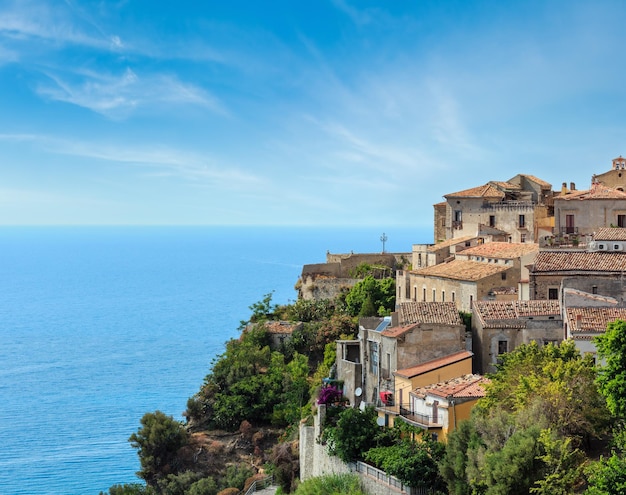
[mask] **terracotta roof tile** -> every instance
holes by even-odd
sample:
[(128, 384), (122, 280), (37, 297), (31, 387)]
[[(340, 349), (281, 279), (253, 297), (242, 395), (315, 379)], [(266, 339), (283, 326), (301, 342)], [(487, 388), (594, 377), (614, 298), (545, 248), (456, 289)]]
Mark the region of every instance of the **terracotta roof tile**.
[(505, 197), (504, 193), (503, 193), (495, 187), (489, 183), (484, 185), (449, 194), (444, 195), (445, 199), (452, 198), (490, 198), (501, 199)]
[(591, 189), (587, 190), (576, 190), (564, 195), (559, 195), (556, 199), (568, 201), (579, 200), (613, 199), (626, 199), (626, 193), (599, 183), (593, 183)]
[(463, 324), (458, 311), (454, 302), (406, 302), (400, 304), (398, 308), (398, 320), (401, 325), (427, 323), (434, 323), (452, 325), (461, 325)]
[(402, 325), (394, 327), (389, 327), (382, 332), (381, 331), (381, 335), (387, 337), (396, 338), (401, 336), (407, 333), (413, 329), (420, 326), (416, 323), (412, 324)]
[(534, 264), (531, 268), (531, 273), (562, 272), (582, 271), (595, 272), (620, 272), (626, 270), (626, 253), (597, 251), (598, 252), (576, 251), (551, 251), (548, 250), (539, 252)]
[(608, 227), (598, 228), (593, 237), (595, 241), (626, 241), (626, 228), (622, 228), (614, 227), (615, 228)]
[(485, 328), (525, 328), (529, 319), (533, 317), (544, 316), (553, 316), (560, 319), (561, 315), (559, 302), (555, 300), (535, 300), (521, 301), (517, 301), (475, 301), (474, 306), (474, 316), (478, 317), (484, 329)]
[(588, 333), (600, 334), (605, 332), (608, 323), (619, 319), (626, 320), (626, 308), (608, 307), (587, 307), (583, 308), (569, 307), (565, 310), (569, 329), (573, 337), (577, 338), (582, 334), (590, 334)]
[(462, 237), (454, 238), (443, 241), (435, 244), (429, 247), (428, 250), (430, 252), (434, 252), (441, 249), (445, 248), (471, 240), (477, 238), (474, 236), (464, 236)]
[(444, 398), (465, 398), (469, 399), (476, 398), (481, 398), (485, 396), (485, 385), (491, 381), (482, 375), (473, 374), (469, 374), (446, 381), (418, 388), (410, 393), (420, 398), (424, 398), (428, 395), (433, 395)]
[(539, 245), (532, 243), (520, 243), (498, 242), (489, 242), (469, 248), (462, 251), (462, 255), (468, 255), (494, 258), (515, 259), (532, 252), (537, 252), (539, 249)]
[(406, 378), (411, 378), (437, 369), (452, 364), (468, 359), (472, 358), (473, 354), (472, 352), (464, 350), (439, 358), (408, 368), (398, 370), (393, 374)]
[(279, 334), (290, 334), (296, 329), (301, 326), (302, 326), (302, 322), (295, 323), (284, 321), (269, 321), (265, 323), (265, 328), (268, 333)]
[(410, 272), (419, 275), (446, 278), (450, 279), (468, 281), (476, 281), (498, 273), (503, 272), (511, 268), (507, 265), (456, 259), (447, 263), (443, 263)]

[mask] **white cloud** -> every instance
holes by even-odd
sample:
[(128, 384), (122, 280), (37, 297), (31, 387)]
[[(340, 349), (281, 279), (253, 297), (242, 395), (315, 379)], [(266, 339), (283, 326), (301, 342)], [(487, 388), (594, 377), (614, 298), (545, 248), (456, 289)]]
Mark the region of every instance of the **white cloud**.
[(181, 82), (176, 76), (162, 75), (148, 75), (140, 77), (128, 67), (123, 73), (116, 75), (95, 72), (91, 71), (67, 75), (61, 75), (48, 70), (49, 84), (41, 84), (37, 89), (38, 94), (49, 99), (73, 104), (112, 118), (125, 118), (138, 108), (152, 109), (164, 104), (198, 106), (226, 116), (227, 112), (217, 99), (202, 88)]

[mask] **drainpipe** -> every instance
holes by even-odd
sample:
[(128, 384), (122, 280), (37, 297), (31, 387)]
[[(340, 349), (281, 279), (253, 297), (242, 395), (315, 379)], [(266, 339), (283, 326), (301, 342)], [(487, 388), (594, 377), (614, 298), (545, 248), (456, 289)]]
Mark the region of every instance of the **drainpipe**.
[(454, 424), (454, 428), (452, 429), (456, 429), (456, 411), (454, 399), (452, 399), (451, 402), (453, 414)]

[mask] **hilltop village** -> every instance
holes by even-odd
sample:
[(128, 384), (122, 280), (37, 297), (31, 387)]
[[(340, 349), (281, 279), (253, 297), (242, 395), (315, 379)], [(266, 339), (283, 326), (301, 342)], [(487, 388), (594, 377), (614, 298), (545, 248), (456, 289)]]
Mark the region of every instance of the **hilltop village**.
[(279, 493), (399, 494), (424, 495), (623, 493), (626, 488), (626, 436), (623, 425), (626, 409), (626, 159), (619, 156), (608, 171), (593, 175), (588, 190), (564, 182), (559, 190), (535, 176), (522, 174), (444, 195), (445, 201), (434, 205), (434, 244), (413, 244), (411, 253), (327, 254), (326, 263), (305, 265), (296, 286), (299, 300), (286, 306), (273, 305), (270, 294), (250, 307), (253, 315), (241, 325), (241, 336), (226, 343), (226, 351), (215, 359), (200, 389), (187, 403), (184, 425), (157, 411), (141, 418), (142, 427), (129, 439), (141, 458), (139, 475), (148, 485), (113, 486), (108, 495), (246, 495), (269, 484), (279, 485)]
[[(429, 432), (434, 439), (445, 440), (451, 430), (470, 415), (472, 407), (485, 393), (486, 374), (493, 373), (502, 356), (524, 344), (536, 343), (540, 347), (570, 339), (582, 355), (597, 356), (592, 338), (605, 332), (608, 323), (626, 317), (626, 158), (615, 158), (609, 171), (592, 175), (589, 188), (578, 190), (573, 182), (555, 191), (550, 183), (531, 175), (519, 174), (505, 181), (495, 180), (473, 188), (444, 194), (445, 201), (434, 205), (434, 244), (416, 244), (410, 253), (327, 255), (327, 264), (305, 265), (298, 288), (302, 299), (328, 298), (358, 282), (349, 275), (361, 262), (388, 267), (396, 272), (396, 307), (391, 316), (360, 318), (357, 339), (337, 341), (336, 378), (349, 402), (356, 407), (374, 406), (382, 425), (392, 426), (399, 420)], [(301, 429), (301, 478), (336, 470), (336, 463), (323, 460), (325, 454), (314, 439), (321, 433), (310, 427)]]

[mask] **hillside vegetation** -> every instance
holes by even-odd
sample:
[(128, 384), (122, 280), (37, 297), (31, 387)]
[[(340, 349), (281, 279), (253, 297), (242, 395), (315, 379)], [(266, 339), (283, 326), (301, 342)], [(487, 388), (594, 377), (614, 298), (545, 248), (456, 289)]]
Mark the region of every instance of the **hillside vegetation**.
[[(374, 409), (362, 411), (342, 405), (340, 390), (326, 389), (320, 397), (321, 379), (330, 375), (335, 358), (335, 339), (356, 337), (358, 317), (384, 314), (393, 308), (393, 284), (367, 277), (334, 301), (299, 301), (287, 306), (272, 305), (271, 294), (251, 306), (252, 316), (242, 324), (240, 338), (229, 341), (223, 354), (216, 357), (199, 391), (188, 400), (185, 425), (157, 411), (143, 416), (140, 429), (129, 438), (142, 463), (138, 475), (146, 484), (117, 485), (110, 488), (109, 495), (209, 495), (237, 493), (257, 477), (272, 473), (284, 493), (294, 492), (298, 485), (297, 424), (310, 418), (317, 399), (329, 403), (321, 441), (342, 461), (363, 460), (395, 476), (408, 485), (456, 495), (537, 494), (549, 495), (579, 493), (592, 495), (626, 493), (626, 435), (623, 421), (626, 410), (626, 322), (611, 323), (605, 335), (596, 338), (600, 356), (607, 365), (597, 367), (591, 356), (581, 356), (571, 341), (540, 347), (534, 342), (503, 356), (482, 400), (475, 406), (470, 420), (460, 423), (444, 445), (433, 440), (428, 434), (397, 421), (393, 429), (378, 426)], [(303, 322), (279, 349), (272, 349), (265, 324), (269, 319)], [(350, 478), (302, 484), (303, 493), (318, 493), (323, 483), (346, 482), (350, 493), (360, 493)]]

